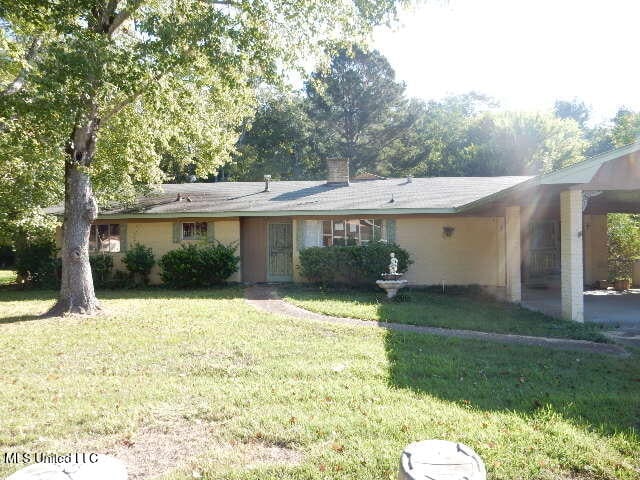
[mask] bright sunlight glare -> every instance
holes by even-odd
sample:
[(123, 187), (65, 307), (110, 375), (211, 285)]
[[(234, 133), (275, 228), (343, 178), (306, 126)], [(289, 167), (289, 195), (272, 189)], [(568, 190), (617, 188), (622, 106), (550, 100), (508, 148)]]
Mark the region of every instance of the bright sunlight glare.
[(400, 24), (391, 28), (378, 28), (374, 34), (373, 46), (387, 56), (399, 79), (406, 82), (409, 95), (427, 100), (472, 91), (486, 94), (498, 100), (503, 108), (529, 110), (549, 110), (556, 99), (571, 99), (576, 97), (590, 105), (593, 110), (592, 122), (610, 119), (621, 105), (640, 110), (640, 95), (638, 89), (640, 70), (637, 54), (640, 3), (636, 0), (481, 0), (424, 1), (400, 14)]

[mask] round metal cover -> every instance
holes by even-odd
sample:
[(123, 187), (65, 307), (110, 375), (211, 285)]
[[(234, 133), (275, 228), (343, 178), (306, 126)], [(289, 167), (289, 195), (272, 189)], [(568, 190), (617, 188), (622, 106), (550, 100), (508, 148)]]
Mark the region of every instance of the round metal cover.
[(409, 444), (402, 453), (399, 480), (486, 480), (486, 471), (483, 463), (479, 456), (469, 447), (459, 443), (442, 440), (427, 440)]

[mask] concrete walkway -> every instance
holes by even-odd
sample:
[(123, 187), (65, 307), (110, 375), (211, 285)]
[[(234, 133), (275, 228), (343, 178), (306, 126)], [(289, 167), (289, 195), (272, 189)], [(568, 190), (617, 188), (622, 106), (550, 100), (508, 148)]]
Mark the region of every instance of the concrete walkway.
[(628, 352), (622, 347), (618, 345), (597, 343), (583, 340), (578, 340), (493, 333), (465, 330), (450, 329), (383, 322), (331, 316), (320, 314), (306, 310), (286, 302), (280, 298), (275, 287), (271, 286), (252, 286), (245, 289), (245, 296), (247, 303), (259, 310), (269, 313), (308, 320), (355, 326), (384, 329), (459, 338), (483, 340), (502, 343), (538, 346), (561, 350), (568, 350), (619, 356), (629, 356)]

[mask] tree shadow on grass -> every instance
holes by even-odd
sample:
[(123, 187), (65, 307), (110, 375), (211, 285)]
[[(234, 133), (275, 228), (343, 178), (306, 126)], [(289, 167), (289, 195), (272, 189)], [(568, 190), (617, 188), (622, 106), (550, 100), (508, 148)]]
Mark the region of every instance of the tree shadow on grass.
[(618, 431), (626, 431), (635, 436), (640, 434), (640, 366), (637, 355), (627, 359), (591, 354), (550, 350), (545, 348), (502, 344), (393, 331), (387, 331), (385, 344), (390, 370), (389, 381), (393, 386), (431, 395), (441, 399), (488, 411), (515, 411), (524, 415), (534, 414), (538, 409), (550, 407), (571, 421), (609, 434)]
[[(158, 287), (154, 287), (127, 289), (96, 289), (96, 295), (99, 300), (124, 299), (182, 299), (186, 300), (191, 299), (236, 299), (243, 298), (243, 290), (241, 286), (235, 285), (222, 286), (209, 288), (176, 290)], [(58, 291), (54, 290), (19, 289), (0, 291), (0, 302), (17, 301), (34, 301), (55, 300), (58, 296)]]
[(18, 315), (20, 316), (4, 317), (0, 317), (0, 325), (16, 323), (23, 322), (27, 322), (36, 320), (40, 320), (44, 318), (42, 315)]
[(162, 287), (154, 287), (134, 289), (112, 290), (96, 290), (97, 298), (110, 299), (182, 299), (186, 300), (195, 299), (230, 300), (244, 298), (244, 292), (242, 287), (238, 285), (228, 285), (208, 288), (194, 289), (170, 289)]
[[(171, 300), (184, 301), (184, 309), (188, 309), (190, 300), (234, 300), (243, 298), (243, 290), (238, 286), (223, 286), (216, 288), (193, 290), (173, 290), (162, 288), (154, 288), (119, 290), (97, 290), (96, 294), (99, 300)], [(19, 289), (8, 290), (0, 290), (0, 303), (7, 302), (54, 301), (58, 296), (58, 292), (53, 290)], [(56, 318), (47, 314), (48, 308), (43, 308), (41, 314), (37, 315), (30, 314), (16, 315), (5, 317), (0, 316), (0, 325)]]

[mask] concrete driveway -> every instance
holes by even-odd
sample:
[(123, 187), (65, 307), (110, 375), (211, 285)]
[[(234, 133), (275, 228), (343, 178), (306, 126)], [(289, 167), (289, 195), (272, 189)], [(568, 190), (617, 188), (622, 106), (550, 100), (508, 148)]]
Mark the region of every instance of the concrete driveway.
[[(592, 290), (584, 292), (585, 310), (585, 321), (610, 325), (611, 329), (606, 334), (614, 340), (631, 345), (640, 346), (640, 289), (634, 289), (624, 292), (618, 292), (611, 290)], [(561, 317), (561, 301), (560, 290), (554, 289), (523, 289), (523, 306), (532, 310), (539, 311), (551, 316)]]
[[(640, 289), (634, 289), (624, 292), (618, 292), (611, 290), (590, 290), (584, 292), (585, 310), (585, 321), (618, 325), (640, 326)], [(561, 317), (561, 300), (560, 289), (524, 289), (523, 294), (523, 306), (532, 310), (540, 311), (551, 316)]]

